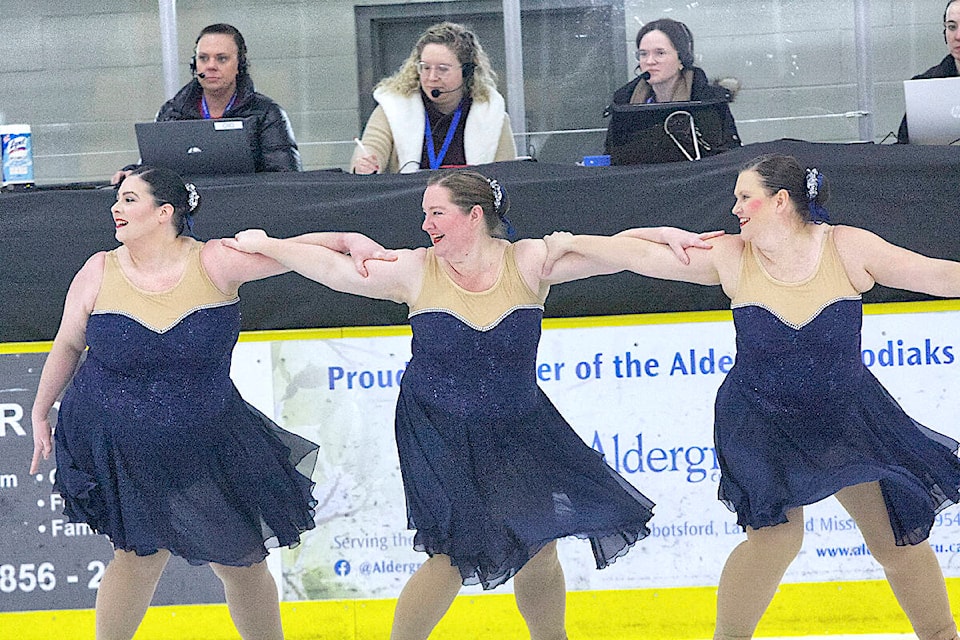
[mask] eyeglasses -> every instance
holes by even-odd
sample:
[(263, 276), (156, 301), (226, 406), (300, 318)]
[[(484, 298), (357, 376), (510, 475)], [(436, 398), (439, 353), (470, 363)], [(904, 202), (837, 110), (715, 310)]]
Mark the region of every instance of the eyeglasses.
[(658, 62), (662, 61), (670, 56), (677, 55), (674, 51), (663, 49), (658, 49), (650, 51), (638, 49), (636, 52), (636, 58), (638, 61), (642, 61), (646, 59), (652, 59)]
[(456, 65), (442, 64), (432, 65), (421, 61), (417, 63), (417, 69), (420, 75), (429, 75), (434, 72), (438, 77), (443, 78), (447, 76), (453, 69), (461, 67), (463, 65)]

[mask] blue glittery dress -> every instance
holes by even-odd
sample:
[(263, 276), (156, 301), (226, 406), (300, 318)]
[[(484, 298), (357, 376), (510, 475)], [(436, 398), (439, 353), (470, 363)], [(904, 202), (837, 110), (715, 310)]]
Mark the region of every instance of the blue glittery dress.
[(960, 500), (960, 464), (957, 441), (923, 427), (908, 416), (861, 361), (862, 302), (846, 275), (834, 243), (832, 229), (827, 229), (817, 272), (804, 282), (786, 283), (773, 279), (763, 268), (751, 244), (744, 249), (737, 293), (732, 300), (737, 349), (736, 362), (718, 391), (715, 409), (715, 439), (721, 467), (719, 498), (738, 514), (738, 524), (754, 528), (785, 523), (787, 510), (819, 501), (845, 487), (878, 480), (898, 545), (915, 544), (927, 538), (938, 511)]
[(522, 280), (509, 245), (498, 282), (486, 292), (470, 292), (454, 284), (429, 249), (421, 296), (411, 307), (412, 358), (403, 376), (396, 413), (396, 437), (407, 505), (408, 526), (415, 530), (415, 549), (449, 556), (467, 585), (480, 584), (488, 590), (505, 582), (548, 542), (568, 535), (590, 539), (598, 568), (605, 567), (647, 534), (653, 503), (607, 466), (600, 455), (578, 437), (536, 384), (535, 366), (546, 290), (532, 293)]
[(232, 351), (240, 330), (237, 292), (222, 294), (208, 278), (200, 263), (200, 243), (195, 243), (185, 275), (171, 290), (158, 293), (139, 290), (125, 278), (114, 251), (106, 255), (103, 283), (87, 327), (88, 354), (67, 389), (60, 406), (56, 431), (57, 486), (64, 500), (66, 516), (108, 536), (115, 548), (147, 555), (164, 548), (194, 564), (210, 562), (244, 567), (264, 559), (267, 546), (296, 545), (302, 532), (314, 526), (311, 476), (318, 446), (280, 428), (241, 398), (229, 376)]

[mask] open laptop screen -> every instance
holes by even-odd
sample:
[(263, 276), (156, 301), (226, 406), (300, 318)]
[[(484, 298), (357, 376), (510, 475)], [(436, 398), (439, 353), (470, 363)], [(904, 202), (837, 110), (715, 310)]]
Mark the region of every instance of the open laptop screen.
[(641, 104), (611, 105), (611, 120), (608, 128), (605, 147), (613, 165), (656, 163), (693, 160), (725, 151), (723, 136), (724, 108), (725, 100)]
[(253, 134), (251, 124), (242, 119), (202, 119), (136, 123), (135, 128), (142, 164), (165, 167), (182, 175), (254, 173), (255, 168), (251, 138)]
[(921, 79), (904, 81), (904, 93), (910, 143), (931, 145), (960, 143), (960, 77)]

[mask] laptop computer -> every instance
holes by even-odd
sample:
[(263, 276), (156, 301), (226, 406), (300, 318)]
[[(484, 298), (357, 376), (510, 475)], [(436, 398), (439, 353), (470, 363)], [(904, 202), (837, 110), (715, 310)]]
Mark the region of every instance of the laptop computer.
[(725, 151), (723, 135), (724, 109), (725, 101), (721, 100), (664, 103), (611, 105), (611, 120), (608, 128), (605, 146), (612, 165), (655, 163), (696, 160)]
[(904, 94), (909, 136), (909, 143), (914, 144), (935, 145), (960, 144), (960, 87), (960, 77), (941, 78), (910, 80), (904, 81)]
[(168, 168), (182, 175), (221, 174), (239, 174), (255, 172), (255, 164), (251, 142), (252, 124), (242, 119), (202, 119), (136, 123), (135, 130), (142, 164)]

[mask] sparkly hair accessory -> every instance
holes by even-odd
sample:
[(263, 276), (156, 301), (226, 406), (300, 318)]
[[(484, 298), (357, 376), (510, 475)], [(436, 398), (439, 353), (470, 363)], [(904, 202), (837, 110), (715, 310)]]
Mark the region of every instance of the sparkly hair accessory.
[(184, 185), (187, 192), (188, 211), (183, 216), (181, 223), (179, 233), (186, 231), (190, 236), (194, 236), (193, 226), (194, 220), (193, 213), (199, 204), (200, 197), (195, 185), (189, 182)]
[(487, 181), (490, 186), (493, 193), (494, 210), (499, 216), (503, 195), (501, 186), (496, 179), (488, 179)]
[(822, 177), (817, 168), (807, 168), (806, 173), (807, 200), (814, 200), (817, 196), (822, 185)]
[(506, 227), (506, 233), (508, 237), (512, 238), (516, 232), (510, 220), (504, 214), (502, 210), (503, 194), (502, 188), (499, 182), (495, 179), (488, 179), (487, 181), (491, 188), (493, 195), (494, 212)]
[(188, 193), (188, 202), (189, 212), (192, 213), (197, 207), (200, 201), (200, 197), (194, 184), (192, 183), (185, 183), (185, 187)]
[(816, 201), (823, 184), (823, 175), (815, 168), (808, 168), (806, 171), (806, 183), (808, 206), (810, 213), (810, 218), (814, 223), (819, 224), (830, 221), (828, 211)]

